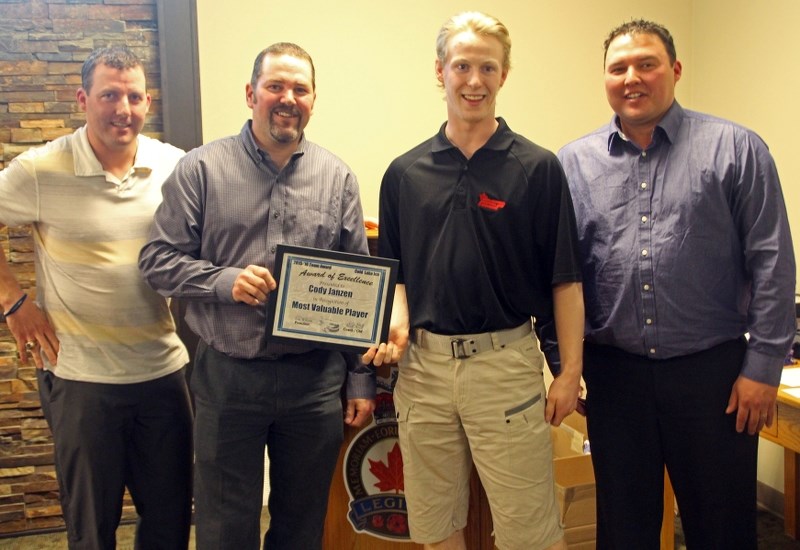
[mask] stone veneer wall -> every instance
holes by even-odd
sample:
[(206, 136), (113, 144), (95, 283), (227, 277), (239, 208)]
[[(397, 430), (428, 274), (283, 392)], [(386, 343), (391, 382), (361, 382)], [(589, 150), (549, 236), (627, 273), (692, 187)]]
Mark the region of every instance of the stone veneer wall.
[[(76, 103), (76, 91), (80, 84), (80, 71), (83, 61), (93, 48), (115, 44), (127, 44), (144, 60), (149, 90), (153, 98), (145, 134), (161, 138), (160, 81), (156, 0), (0, 0), (0, 169), (4, 168), (14, 157), (29, 148), (72, 132), (86, 120)], [(53, 439), (40, 410), (34, 367), (18, 363), (15, 341), (5, 323), (0, 320), (0, 536), (63, 526), (53, 462)], [(12, 269), (26, 291), (35, 296), (34, 261), (30, 227), (0, 228), (0, 243)], [(130, 499), (126, 495), (123, 518), (136, 517)]]

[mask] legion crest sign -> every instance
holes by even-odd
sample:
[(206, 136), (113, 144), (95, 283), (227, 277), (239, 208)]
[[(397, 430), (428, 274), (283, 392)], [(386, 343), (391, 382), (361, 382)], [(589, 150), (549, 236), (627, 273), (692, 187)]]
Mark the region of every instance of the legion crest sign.
[(393, 388), (397, 378), (397, 367), (392, 367), (389, 379), (378, 377), (378, 391), (372, 423), (357, 434), (345, 452), (343, 472), (345, 486), (350, 497), (348, 519), (355, 531), (368, 534), (382, 539), (410, 542), (404, 491), (403, 464), (398, 441), (398, 430), (392, 396)]

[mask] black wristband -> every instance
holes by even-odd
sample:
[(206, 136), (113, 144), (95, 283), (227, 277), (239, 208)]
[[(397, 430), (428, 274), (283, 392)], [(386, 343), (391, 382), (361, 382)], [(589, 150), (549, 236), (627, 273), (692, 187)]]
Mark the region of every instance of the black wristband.
[(3, 313), (3, 317), (7, 317), (12, 314), (16, 312), (23, 304), (27, 297), (27, 293), (23, 293), (22, 297), (13, 305), (11, 307), (7, 312)]

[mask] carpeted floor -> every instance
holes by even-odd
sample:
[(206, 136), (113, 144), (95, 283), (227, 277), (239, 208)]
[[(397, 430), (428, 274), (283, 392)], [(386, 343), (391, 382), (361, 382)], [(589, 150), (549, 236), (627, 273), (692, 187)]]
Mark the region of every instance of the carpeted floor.
[[(800, 542), (791, 538), (784, 534), (784, 526), (782, 518), (776, 516), (764, 510), (759, 510), (758, 515), (758, 546), (759, 550), (800, 550)], [(676, 525), (675, 550), (686, 550), (680, 526), (680, 517), (676, 518)]]
[[(783, 520), (765, 511), (761, 511), (759, 515), (759, 550), (800, 550), (800, 542), (793, 540), (783, 533)], [(66, 535), (62, 532), (48, 534), (23, 536), (14, 538), (0, 538), (0, 549), (7, 550), (62, 550), (67, 548)], [(117, 550), (133, 550), (134, 525), (121, 525), (118, 531), (118, 541)], [(675, 550), (686, 550), (680, 528), (679, 517), (676, 521), (676, 527)], [(262, 517), (262, 531), (268, 524), (269, 518), (265, 507)], [(193, 528), (190, 543), (190, 549), (195, 549)]]
[[(5, 550), (64, 550), (68, 547), (65, 531), (58, 532), (36, 535), (30, 535), (12, 538), (0, 538), (0, 549)], [(117, 550), (134, 550), (134, 544), (135, 524), (129, 523), (120, 526), (117, 531)], [(269, 516), (266, 507), (262, 511), (261, 525), (263, 535), (269, 523)], [(192, 525), (189, 548), (195, 550), (194, 529)]]

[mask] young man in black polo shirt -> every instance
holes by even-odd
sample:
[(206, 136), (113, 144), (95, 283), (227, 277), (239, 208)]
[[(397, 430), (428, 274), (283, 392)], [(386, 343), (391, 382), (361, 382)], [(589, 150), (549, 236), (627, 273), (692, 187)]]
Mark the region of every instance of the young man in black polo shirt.
[[(401, 260), (390, 341), (363, 356), (377, 364), (402, 359), (394, 395), (404, 467), (405, 487), (412, 539), (432, 548), (465, 548), (463, 532), (467, 517), (470, 471), (474, 460), (491, 506), (498, 549), (565, 548), (552, 481), (552, 453), (549, 424), (556, 425), (577, 406), (582, 365), (583, 306), (574, 217), (565, 176), (554, 155), (511, 131), (502, 118), (495, 118), (495, 99), (509, 71), (510, 41), (506, 27), (493, 17), (472, 12), (456, 15), (444, 24), (437, 39), (436, 74), (446, 96), (448, 117), (438, 134), (395, 160), (385, 174), (381, 187), (379, 255)], [(546, 400), (543, 378), (544, 359), (537, 344), (537, 335), (556, 377)]]

